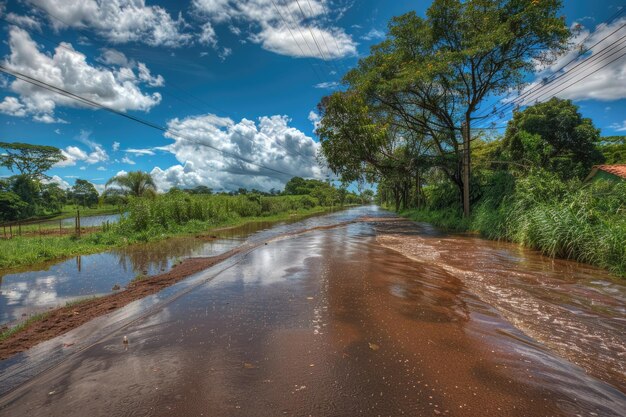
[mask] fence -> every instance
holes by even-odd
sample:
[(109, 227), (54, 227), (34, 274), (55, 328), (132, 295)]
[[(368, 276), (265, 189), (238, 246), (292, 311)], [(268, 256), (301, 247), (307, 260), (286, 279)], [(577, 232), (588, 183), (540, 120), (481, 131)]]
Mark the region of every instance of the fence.
[[(41, 236), (48, 235), (65, 235), (72, 234), (80, 237), (82, 232), (87, 228), (81, 227), (81, 219), (80, 210), (77, 210), (74, 217), (52, 220), (22, 220), (0, 223), (0, 227), (2, 231), (0, 238), (6, 239), (10, 239), (17, 236), (30, 236), (37, 235)], [(92, 229), (97, 227), (89, 227)]]

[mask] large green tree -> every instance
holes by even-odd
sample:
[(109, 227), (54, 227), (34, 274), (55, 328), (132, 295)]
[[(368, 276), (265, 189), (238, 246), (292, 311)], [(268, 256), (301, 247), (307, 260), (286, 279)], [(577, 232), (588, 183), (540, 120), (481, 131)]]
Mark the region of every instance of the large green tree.
[(16, 169), (22, 175), (28, 176), (34, 179), (45, 177), (45, 171), (49, 170), (53, 165), (66, 159), (66, 158), (58, 148), (52, 146), (36, 145), (16, 142), (14, 143), (0, 142), (0, 166), (4, 166), (14, 173)]
[(0, 221), (10, 221), (17, 220), (23, 217), (25, 212), (28, 208), (28, 203), (24, 202), (16, 193), (8, 191), (0, 192)]
[(578, 107), (569, 100), (553, 98), (547, 102), (536, 104), (514, 114), (513, 118), (508, 124), (502, 146), (509, 159), (517, 163), (521, 163), (527, 166), (538, 167), (554, 172), (563, 179), (568, 179), (573, 177), (584, 178), (589, 172), (592, 166), (603, 162), (604, 158), (601, 152), (596, 147), (600, 140), (600, 132), (593, 124), (591, 119), (582, 117)]
[(99, 195), (94, 185), (88, 181), (83, 179), (76, 179), (75, 183), (71, 190), (71, 194), (76, 203), (86, 207), (92, 206), (98, 203), (98, 197)]
[(369, 113), (397, 128), (394, 132), (405, 138), (409, 137), (408, 132), (414, 132), (413, 138), (420, 140), (426, 134), (432, 145), (421, 147), (426, 156), (435, 153), (437, 158), (429, 158), (424, 161), (434, 160), (446, 174), (460, 189), (465, 213), (469, 214), (470, 145), (473, 122), (489, 114), (483, 107), (486, 100), (522, 85), (525, 74), (550, 56), (547, 51), (557, 51), (564, 47), (569, 33), (564, 21), (557, 14), (561, 6), (561, 0), (435, 0), (428, 9), (426, 18), (419, 17), (413, 12), (392, 19), (387, 38), (372, 49), (371, 55), (361, 60), (357, 68), (346, 75), (345, 79), (349, 92), (363, 97)]
[(142, 171), (134, 171), (119, 175), (112, 178), (107, 182), (106, 186), (115, 185), (125, 191), (126, 193), (136, 197), (152, 194), (156, 191), (156, 186), (150, 174)]

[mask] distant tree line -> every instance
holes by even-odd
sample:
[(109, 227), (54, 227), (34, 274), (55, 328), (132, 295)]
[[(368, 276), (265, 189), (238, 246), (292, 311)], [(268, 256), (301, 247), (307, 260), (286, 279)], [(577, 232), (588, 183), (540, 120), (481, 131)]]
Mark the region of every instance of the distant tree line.
[[(93, 207), (99, 204), (126, 205), (129, 197), (142, 198), (151, 198), (157, 194), (156, 184), (148, 172), (137, 171), (120, 174), (110, 179), (106, 184), (105, 189), (101, 195), (89, 180), (77, 178), (71, 188), (64, 189), (45, 174), (54, 164), (66, 160), (61, 151), (55, 147), (29, 144), (0, 142), (0, 165), (16, 174), (6, 178), (0, 178), (0, 222), (13, 221), (59, 214), (67, 204), (85, 207)], [(361, 197), (343, 187), (337, 188), (327, 182), (294, 177), (287, 184), (284, 191), (272, 189), (268, 192), (255, 189), (240, 188), (236, 191), (215, 193), (226, 195), (248, 195), (251, 199), (256, 196), (309, 195), (317, 199), (321, 205), (328, 206), (371, 202), (374, 193), (368, 189)], [(210, 195), (214, 194), (212, 189), (202, 184), (194, 187), (182, 189), (174, 187), (168, 193), (182, 192), (192, 195)]]

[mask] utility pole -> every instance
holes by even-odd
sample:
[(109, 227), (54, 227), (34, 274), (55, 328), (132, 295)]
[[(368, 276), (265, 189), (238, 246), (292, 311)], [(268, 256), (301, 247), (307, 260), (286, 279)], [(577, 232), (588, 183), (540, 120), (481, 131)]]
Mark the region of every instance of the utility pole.
[(466, 218), (470, 216), (470, 161), (470, 135), (469, 124), (467, 121), (462, 123), (463, 149), (463, 171), (462, 175), (463, 179), (463, 213)]

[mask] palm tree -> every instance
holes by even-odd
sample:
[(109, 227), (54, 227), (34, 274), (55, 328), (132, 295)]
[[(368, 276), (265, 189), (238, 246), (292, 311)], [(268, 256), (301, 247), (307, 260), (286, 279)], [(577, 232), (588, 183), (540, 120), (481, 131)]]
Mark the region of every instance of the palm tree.
[(107, 187), (112, 184), (116, 185), (122, 189), (127, 193), (134, 196), (139, 197), (146, 195), (148, 193), (152, 193), (156, 192), (156, 186), (150, 174), (146, 172), (138, 171), (133, 171), (125, 174), (121, 174), (114, 177), (109, 180), (106, 185)]

